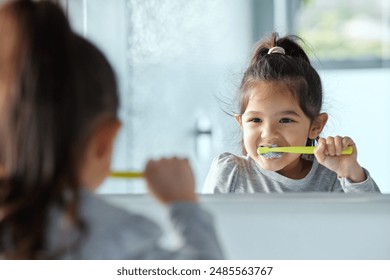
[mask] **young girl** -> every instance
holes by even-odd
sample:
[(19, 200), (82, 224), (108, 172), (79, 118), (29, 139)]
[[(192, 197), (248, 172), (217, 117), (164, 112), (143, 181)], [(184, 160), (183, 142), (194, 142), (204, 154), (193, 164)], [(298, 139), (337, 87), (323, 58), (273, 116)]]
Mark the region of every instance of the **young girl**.
[[(290, 36), (280, 38), (274, 33), (270, 38), (266, 38), (260, 41), (253, 54), (250, 65), (244, 75), (239, 91), (239, 114), (234, 116), (242, 131), (244, 156), (237, 156), (227, 153), (219, 155), (213, 162), (204, 186), (204, 193), (271, 193), (319, 191), (324, 192), (379, 192), (379, 189), (367, 171), (361, 167), (357, 161), (357, 147), (351, 138), (338, 136), (325, 138), (318, 138), (328, 119), (327, 114), (321, 113), (322, 99), (322, 89), (320, 77), (316, 71), (311, 65), (307, 56), (297, 42), (298, 37)], [(257, 151), (258, 147), (313, 146), (318, 139), (318, 145), (315, 151), (315, 157), (310, 159), (299, 154), (280, 153), (264, 154), (259, 155)], [(353, 147), (353, 154), (341, 156), (341, 152), (349, 146)]]
[(192, 259), (204, 258), (209, 259), (222, 258), (211, 216), (199, 207), (194, 192), (194, 178), (187, 161), (174, 158), (148, 162), (144, 174), (149, 189), (158, 199), (169, 206), (171, 220), (183, 241), (181, 247), (174, 251), (163, 250), (158, 244), (162, 231), (157, 225), (144, 217), (126, 212), (105, 202), (91, 192), (100, 184), (109, 173), (113, 142), (120, 125), (117, 115), (118, 99), (116, 84), (113, 71), (106, 59), (91, 43), (72, 32), (64, 13), (56, 4), (46, 1), (18, 0), (0, 6), (0, 13), (0, 114), (0, 259), (47, 259), (51, 258), (74, 259), (156, 259), (169, 258)]

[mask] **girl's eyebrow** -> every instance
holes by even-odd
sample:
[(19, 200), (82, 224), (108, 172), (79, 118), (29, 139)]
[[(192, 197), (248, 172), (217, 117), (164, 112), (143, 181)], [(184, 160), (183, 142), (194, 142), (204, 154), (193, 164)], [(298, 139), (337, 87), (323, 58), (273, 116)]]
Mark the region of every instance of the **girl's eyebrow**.
[(258, 111), (247, 111), (242, 114), (240, 115), (251, 114), (262, 114), (262, 112)]
[(293, 115), (299, 117), (301, 117), (301, 115), (295, 111), (287, 110), (288, 111), (283, 111), (278, 113), (278, 114), (283, 115)]
[[(277, 112), (276, 115), (293, 115), (299, 117), (301, 117), (301, 115), (295, 111), (291, 110), (287, 110), (285, 111)], [(259, 111), (249, 111), (242, 114), (240, 115), (247, 115), (247, 114), (249, 115), (254, 114), (259, 115), (263, 115), (263, 112)]]

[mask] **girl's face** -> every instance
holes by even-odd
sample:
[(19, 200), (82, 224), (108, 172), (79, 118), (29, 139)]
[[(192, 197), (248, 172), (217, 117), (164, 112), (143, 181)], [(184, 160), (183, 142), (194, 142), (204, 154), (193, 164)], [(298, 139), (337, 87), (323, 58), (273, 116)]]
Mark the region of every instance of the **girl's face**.
[(294, 154), (282, 153), (280, 158), (268, 158), (257, 154), (257, 148), (260, 146), (305, 146), (308, 138), (315, 139), (322, 129), (324, 125), (312, 125), (311, 121), (304, 113), (300, 107), (298, 101), (287, 87), (283, 83), (273, 82), (259, 82), (252, 90), (249, 94), (249, 100), (245, 112), (240, 116), (235, 117), (242, 128), (244, 146), (250, 157), (256, 161), (264, 169), (277, 172), (287, 177), (293, 178), (299, 176), (303, 171), (303, 163), (299, 154)]

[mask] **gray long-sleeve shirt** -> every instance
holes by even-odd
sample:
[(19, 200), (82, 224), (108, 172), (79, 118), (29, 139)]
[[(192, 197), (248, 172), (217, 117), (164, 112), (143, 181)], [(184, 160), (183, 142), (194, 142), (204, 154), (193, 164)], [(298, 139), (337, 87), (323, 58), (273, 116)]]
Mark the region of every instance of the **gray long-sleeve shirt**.
[(82, 191), (80, 217), (86, 222), (87, 230), (79, 245), (72, 249), (70, 246), (79, 234), (74, 228), (67, 226), (66, 220), (60, 211), (53, 210), (49, 215), (48, 248), (50, 253), (59, 248), (65, 248), (65, 254), (59, 257), (66, 259), (222, 259), (223, 255), (219, 244), (211, 215), (194, 203), (175, 203), (169, 206), (169, 214), (173, 227), (181, 238), (182, 244), (177, 250), (172, 251), (159, 247), (159, 240), (162, 235), (162, 231), (159, 226), (150, 220), (142, 216), (134, 214), (112, 205), (104, 201), (97, 196), (87, 191)]
[(347, 178), (338, 178), (336, 173), (319, 164), (314, 157), (313, 162), (310, 172), (304, 178), (300, 179), (290, 179), (276, 172), (262, 169), (253, 159), (248, 156), (238, 156), (228, 153), (223, 153), (214, 159), (205, 182), (203, 193), (274, 193), (297, 192), (344, 192), (349, 193), (372, 192), (380, 192), (379, 188), (369, 174), (367, 170), (364, 169), (367, 178), (364, 182), (356, 183), (351, 183)]

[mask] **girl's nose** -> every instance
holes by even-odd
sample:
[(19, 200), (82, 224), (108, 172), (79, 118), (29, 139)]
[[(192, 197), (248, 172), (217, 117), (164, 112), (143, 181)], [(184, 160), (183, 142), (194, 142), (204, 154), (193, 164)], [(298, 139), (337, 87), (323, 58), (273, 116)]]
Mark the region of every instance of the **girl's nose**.
[(275, 127), (271, 124), (264, 124), (261, 129), (261, 138), (264, 139), (272, 139), (276, 137), (277, 133), (277, 131)]

